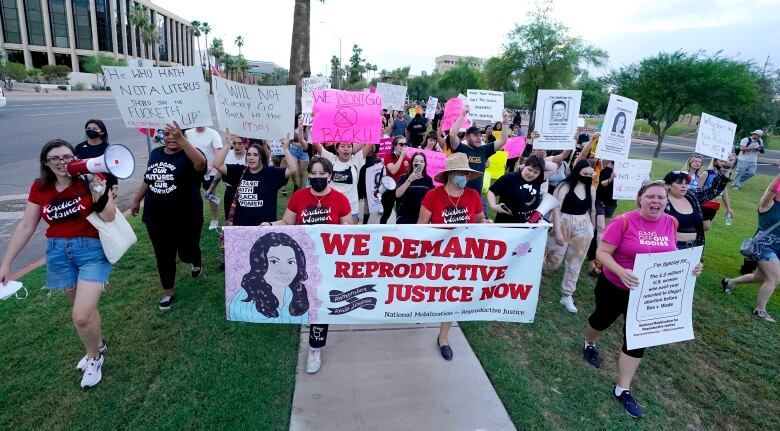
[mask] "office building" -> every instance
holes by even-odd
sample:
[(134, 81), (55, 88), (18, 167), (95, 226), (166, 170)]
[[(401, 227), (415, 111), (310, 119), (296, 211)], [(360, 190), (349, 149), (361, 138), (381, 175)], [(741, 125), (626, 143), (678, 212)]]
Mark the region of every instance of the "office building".
[(461, 60), (465, 61), (469, 61), (469, 65), (474, 68), (479, 69), (481, 68), (483, 63), (483, 59), (475, 57), (470, 57), (451, 55), (443, 55), (435, 58), (435, 65), (436, 63), (435, 72), (442, 73), (451, 68), (455, 66)]

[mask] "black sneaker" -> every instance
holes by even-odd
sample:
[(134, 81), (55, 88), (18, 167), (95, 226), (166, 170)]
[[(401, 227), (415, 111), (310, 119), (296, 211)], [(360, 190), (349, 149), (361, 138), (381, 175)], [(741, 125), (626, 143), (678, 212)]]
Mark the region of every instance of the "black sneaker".
[(200, 275), (202, 271), (202, 267), (200, 266), (191, 265), (191, 268), (190, 273), (192, 277), (192, 278), (196, 278)]
[(734, 287), (729, 285), (724, 277), (720, 281), (724, 293), (727, 294), (731, 294), (733, 290)]
[(448, 345), (441, 345), (437, 336), (437, 346), (439, 346), (441, 355), (445, 360), (450, 361), (453, 359), (453, 352), (450, 346)]
[[(641, 405), (636, 401), (628, 390), (624, 390), (620, 396), (616, 396), (615, 398), (622, 403), (624, 408), (628, 415), (634, 418), (638, 419), (644, 417), (644, 413)], [(614, 397), (614, 390), (613, 395)]]
[(224, 262), (220, 262), (219, 265), (219, 270), (223, 272), (224, 272), (225, 268), (225, 264)]
[(583, 356), (584, 360), (596, 368), (601, 368), (600, 356), (595, 346), (596, 345), (586, 345), (583, 349)]
[(170, 296), (166, 295), (161, 298), (159, 302), (159, 309), (162, 310), (166, 310), (170, 309), (174, 300), (174, 296), (172, 295)]

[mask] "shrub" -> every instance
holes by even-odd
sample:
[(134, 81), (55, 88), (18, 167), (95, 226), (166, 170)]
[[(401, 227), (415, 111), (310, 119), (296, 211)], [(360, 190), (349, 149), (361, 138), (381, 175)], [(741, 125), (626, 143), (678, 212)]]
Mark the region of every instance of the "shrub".
[(0, 64), (0, 79), (6, 89), (10, 91), (13, 90), (13, 81), (23, 81), (27, 74), (27, 70), (23, 64), (15, 63), (7, 63), (3, 64)]
[(65, 85), (58, 85), (57, 89), (60, 90), (66, 90), (64, 91), (68, 90), (68, 87)]
[(85, 90), (86, 86), (83, 82), (80, 82), (71, 87), (73, 91), (81, 91)]
[(34, 88), (35, 91), (39, 93), (40, 92), (41, 92), (42, 87), (40, 86), (42, 85), (36, 85)]
[(44, 78), (48, 81), (52, 83), (67, 83), (69, 72), (70, 74), (71, 70), (68, 66), (60, 65), (47, 65), (41, 68), (41, 73)]

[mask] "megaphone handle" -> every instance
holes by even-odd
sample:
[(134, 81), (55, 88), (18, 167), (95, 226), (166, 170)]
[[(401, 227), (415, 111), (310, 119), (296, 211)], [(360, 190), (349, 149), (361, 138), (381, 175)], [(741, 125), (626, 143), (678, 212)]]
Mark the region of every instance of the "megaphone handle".
[[(86, 175), (87, 181), (91, 183), (91, 180), (92, 176), (96, 176), (98, 178), (105, 181), (106, 177), (101, 173), (93, 173), (95, 174)], [(98, 194), (102, 194), (104, 189), (105, 188), (101, 185), (97, 185), (93, 187), (94, 189)]]

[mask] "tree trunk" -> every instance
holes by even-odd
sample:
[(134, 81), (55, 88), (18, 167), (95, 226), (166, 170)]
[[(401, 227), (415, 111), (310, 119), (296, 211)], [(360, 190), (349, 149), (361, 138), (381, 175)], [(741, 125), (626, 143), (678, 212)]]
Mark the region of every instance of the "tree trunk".
[(311, 75), (310, 64), (310, 0), (295, 0), (290, 59), (290, 67), (288, 79), (288, 84), (292, 85), (296, 85), (296, 112), (301, 112), (301, 79)]
[(530, 136), (531, 132), (533, 132), (535, 127), (535, 116), (536, 106), (538, 99), (538, 88), (534, 88), (534, 94), (532, 103), (529, 109), (529, 124), (527, 132), (527, 136)]
[(213, 95), (213, 74), (211, 70), (210, 55), (208, 51), (209, 50), (208, 43), (208, 33), (206, 33), (205, 36), (205, 42), (207, 57), (207, 62), (209, 74), (209, 93)]
[(654, 159), (659, 157), (660, 152), (665, 134), (665, 133), (668, 128), (666, 126), (662, 132), (661, 128), (659, 123), (648, 121), (648, 123), (656, 135), (657, 137), (657, 144), (654, 153), (653, 157)]

